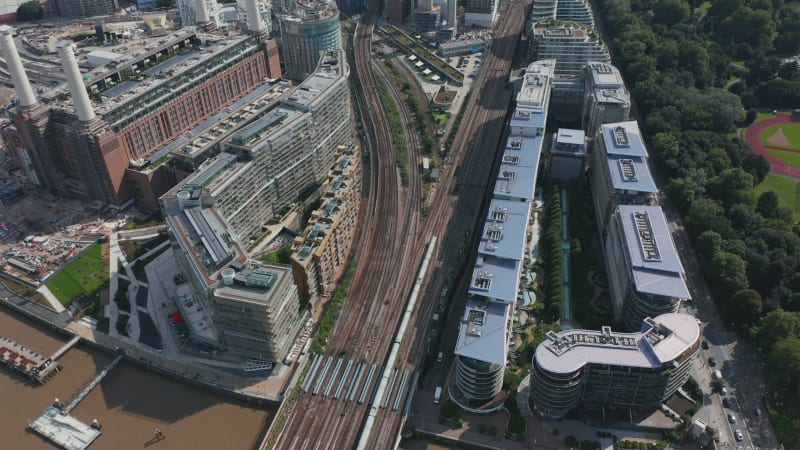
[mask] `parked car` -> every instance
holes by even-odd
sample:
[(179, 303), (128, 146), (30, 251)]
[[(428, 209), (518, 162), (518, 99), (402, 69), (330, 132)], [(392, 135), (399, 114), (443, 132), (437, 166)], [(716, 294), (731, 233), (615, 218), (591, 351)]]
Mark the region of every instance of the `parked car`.
[(711, 367), (715, 367), (717, 364), (717, 360), (713, 357), (709, 357), (708, 362)]
[(730, 424), (736, 423), (736, 417), (734, 414), (730, 413), (726, 416)]
[(706, 351), (709, 347), (709, 345), (707, 341), (705, 340), (703, 340), (701, 344), (703, 349), (706, 349)]
[(762, 413), (761, 409), (758, 407), (757, 406), (754, 410), (755, 415), (756, 417), (760, 417)]
[(726, 397), (725, 396), (722, 400), (722, 403), (725, 408), (731, 408), (731, 403), (730, 398)]
[(741, 442), (743, 439), (743, 435), (741, 431), (741, 430), (736, 429), (734, 435), (735, 433), (735, 438), (737, 442)]

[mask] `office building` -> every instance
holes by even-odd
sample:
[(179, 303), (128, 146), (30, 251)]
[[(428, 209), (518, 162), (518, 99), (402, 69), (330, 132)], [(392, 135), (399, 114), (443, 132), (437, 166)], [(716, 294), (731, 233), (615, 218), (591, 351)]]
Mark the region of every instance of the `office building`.
[(114, 14), (118, 6), (117, 0), (49, 0), (44, 4), (51, 4), (48, 9), (57, 15), (64, 18), (80, 18), (103, 15), (109, 15)]
[(598, 227), (604, 240), (607, 225), (617, 206), (625, 204), (646, 205), (654, 205), (658, 203), (658, 190), (649, 168), (647, 151), (636, 121), (602, 124), (594, 141), (590, 171), (591, 184)]
[(495, 20), (499, 1), (493, 0), (467, 0), (464, 9), (464, 26), (467, 28), (473, 27), (488, 28), (492, 28)]
[[(191, 27), (158, 38), (141, 40), (120, 58), (86, 72), (80, 72), (79, 64), (86, 64), (81, 54), (69, 56), (68, 51), (62, 54), (66, 72), (73, 73), (72, 82), (44, 91), (33, 105), (21, 105), (8, 112), (12, 123), (0, 129), (15, 163), (25, 170), (32, 182), (69, 195), (118, 207), (137, 201), (146, 207), (155, 208), (155, 199), (164, 192), (164, 185), (171, 185), (183, 175), (164, 162), (167, 155), (159, 151), (265, 84), (265, 80), (280, 77), (280, 70), (276, 43), (259, 35), (236, 35), (226, 38)], [(132, 183), (132, 179), (153, 179), (154, 185), (145, 189)], [(159, 169), (144, 177), (136, 173), (149, 167)]]
[(632, 416), (640, 411), (658, 407), (665, 402), (688, 380), (700, 344), (700, 328), (692, 315), (672, 313), (642, 320), (639, 333), (613, 333), (609, 327), (602, 327), (601, 331), (575, 329), (548, 333), (546, 340), (537, 347), (532, 363), (529, 400), (531, 408), (547, 419), (562, 419), (573, 410), (597, 412), (606, 414), (615, 409), (625, 409)]
[(439, 6), (435, 6), (429, 9), (423, 9), (421, 8), (414, 11), (414, 22), (416, 31), (420, 33), (425, 33), (439, 30), (441, 9)]
[(330, 51), (337, 51), (342, 49), (341, 30), (338, 10), (335, 4), (319, 1), (304, 3), (298, 3), (296, 10), (290, 15), (284, 15), (280, 17), (282, 51), (286, 77), (293, 80), (302, 80), (314, 71), (323, 52)]
[(454, 56), (458, 56), (483, 52), (489, 43), (486, 38), (478, 37), (479, 38), (459, 39), (444, 42), (439, 45), (439, 52), (441, 56), (446, 58)]
[(585, 134), (582, 130), (577, 130), (560, 128), (554, 133), (549, 158), (550, 173), (552, 178), (557, 180), (564, 181), (579, 180), (583, 178), (585, 174), (587, 151), (587, 146)]
[(621, 316), (628, 329), (636, 329), (643, 318), (677, 311), (681, 300), (691, 298), (685, 279), (685, 273), (662, 210), (659, 206), (635, 205), (619, 205), (610, 223), (603, 245), (611, 302), (617, 321)]
[(353, 242), (361, 196), (361, 152), (354, 146), (339, 146), (335, 163), (323, 186), (322, 204), (312, 215), (303, 233), (295, 238), (291, 260), (295, 278), (302, 301), (310, 303), (312, 312), (316, 309), (322, 298), (329, 297), (344, 269)]
[(403, 24), (416, 6), (416, 2), (409, 0), (386, 0), (385, 7), (388, 14), (388, 19), (393, 22)]
[(629, 119), (631, 100), (619, 70), (615, 66), (602, 62), (588, 61), (585, 68), (584, 83), (584, 103), (582, 111), (582, 129), (591, 137), (595, 136), (601, 124), (624, 122)]
[(520, 279), (528, 270), (528, 227), (531, 222), (532, 206), (547, 114), (554, 66), (555, 61), (539, 61), (531, 64), (526, 71), (524, 86), (517, 97), (517, 107), (510, 125), (511, 132), (507, 142), (480, 238), (478, 252), (470, 279), (466, 310), (461, 321), (455, 352), (456, 360), (455, 375), (448, 384), (448, 397), (465, 410), (477, 413), (492, 412), (503, 407), (504, 397), (501, 390), (516, 302), (525, 297), (526, 286), (521, 285)]

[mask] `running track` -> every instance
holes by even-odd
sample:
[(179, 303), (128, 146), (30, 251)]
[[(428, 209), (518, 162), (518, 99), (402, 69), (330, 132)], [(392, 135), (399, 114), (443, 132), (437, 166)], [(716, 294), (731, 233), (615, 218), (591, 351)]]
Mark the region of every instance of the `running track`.
[(759, 138), (765, 129), (773, 125), (794, 122), (800, 122), (800, 117), (794, 116), (790, 114), (778, 113), (774, 118), (763, 120), (755, 123), (745, 130), (745, 139), (756, 152), (766, 158), (770, 163), (772, 172), (797, 178), (800, 178), (800, 168), (791, 165), (781, 160), (768, 152), (769, 148), (787, 151), (793, 151), (793, 150), (781, 147), (762, 144)]

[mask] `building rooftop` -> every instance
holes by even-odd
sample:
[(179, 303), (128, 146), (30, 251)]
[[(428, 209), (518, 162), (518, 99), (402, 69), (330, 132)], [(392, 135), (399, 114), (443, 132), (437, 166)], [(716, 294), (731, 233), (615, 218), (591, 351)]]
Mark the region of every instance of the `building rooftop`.
[(594, 87), (600, 89), (615, 89), (620, 87), (624, 88), (625, 84), (620, 72), (616, 67), (606, 62), (598, 61), (587, 61), (587, 67), (589, 71), (591, 84)]
[(488, 362), (493, 364), (502, 365), (506, 364), (506, 351), (507, 345), (506, 326), (510, 313), (510, 305), (493, 302), (489, 303), (481, 300), (468, 300), (465, 312), (460, 324), (458, 338), (455, 350), (456, 355)]
[(637, 292), (687, 299), (691, 297), (684, 278), (684, 269), (676, 249), (663, 212), (660, 206), (632, 205), (618, 205), (618, 212)]
[(544, 130), (547, 119), (547, 109), (542, 110), (540, 107), (532, 107), (518, 106), (513, 113), (510, 123), (510, 127), (535, 128)]
[(527, 68), (524, 76), (521, 90), (517, 95), (517, 104), (521, 107), (525, 107), (545, 109), (548, 107), (551, 85), (550, 81), (554, 75), (555, 65), (555, 60), (551, 59), (549, 60), (542, 60), (531, 63)]
[(233, 274), (233, 281), (231, 285), (221, 284), (214, 290), (214, 296), (266, 306), (273, 298), (274, 292), (283, 292), (282, 286), (293, 283), (292, 275), (290, 266), (263, 263), (253, 260), (249, 260), (245, 268)]
[(227, 222), (218, 213), (215, 208), (206, 208), (199, 206), (199, 189), (191, 192), (183, 191), (178, 194), (179, 201), (185, 202), (178, 214), (167, 215), (166, 219), (183, 251), (187, 253), (194, 270), (199, 274), (209, 288), (213, 286), (219, 277), (221, 271), (234, 261), (244, 262), (247, 258), (246, 251)]
[(623, 122), (601, 125), (601, 131), (607, 157), (607, 162), (613, 187), (620, 190), (656, 193), (658, 190), (647, 163), (648, 154), (643, 141), (636, 121)]
[(561, 144), (574, 145), (579, 145), (581, 146), (585, 144), (585, 134), (583, 130), (569, 129), (563, 128), (559, 128), (556, 134), (556, 142)]
[(175, 291), (175, 303), (178, 307), (184, 321), (190, 328), (195, 337), (209, 343), (218, 344), (219, 337), (209, 311), (207, 309), (205, 302), (197, 300), (194, 292), (190, 283), (183, 283), (176, 286)]
[(242, 124), (265, 111), (283, 93), (284, 83), (269, 84), (265, 83), (224, 109), (218, 112), (203, 122), (163, 147), (146, 158), (151, 163), (173, 153), (177, 153), (181, 156), (192, 158), (225, 138)]
[(94, 428), (69, 415), (62, 415), (57, 408), (51, 406), (44, 409), (42, 415), (32, 422), (29, 423), (29, 427), (61, 448), (80, 450), (88, 448), (100, 435), (100, 430)]
[(625, 87), (620, 87), (618, 88), (598, 88), (594, 89), (593, 93), (596, 103), (613, 104), (630, 104), (630, 95)]
[(509, 197), (530, 200), (533, 196), (536, 185), (537, 175), (541, 153), (542, 137), (511, 136), (508, 140), (501, 164), (495, 180), (494, 197), (505, 198)]
[(547, 339), (538, 346), (535, 352), (536, 363), (544, 369), (552, 373), (572, 373), (588, 365), (605, 365), (621, 367), (632, 367), (656, 369), (677, 359), (687, 351), (696, 346), (700, 335), (700, 329), (694, 317), (688, 314), (676, 313), (659, 315), (654, 319), (646, 318), (639, 333), (626, 333), (612, 332), (610, 327), (602, 327), (602, 330), (568, 330), (557, 333), (551, 332), (547, 334)]
[(479, 253), (505, 259), (522, 260), (528, 222), (530, 214), (530, 204), (526, 202), (492, 199), (480, 239)]
[(522, 263), (520, 260), (500, 258), (490, 255), (478, 254), (473, 270), (468, 291), (471, 294), (490, 298), (503, 303), (512, 303), (516, 301), (520, 280), (519, 274)]

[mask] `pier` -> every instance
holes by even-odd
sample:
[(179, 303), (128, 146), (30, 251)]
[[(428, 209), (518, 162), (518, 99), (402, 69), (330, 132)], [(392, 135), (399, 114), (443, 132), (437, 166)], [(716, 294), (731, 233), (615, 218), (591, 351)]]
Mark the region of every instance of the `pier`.
[(74, 337), (51, 356), (50, 359), (54, 361), (58, 359), (77, 344), (81, 340), (80, 336), (76, 336)]
[(95, 388), (111, 371), (122, 359), (124, 355), (119, 355), (105, 368), (88, 384), (84, 387), (81, 391), (63, 411), (65, 415), (68, 414)]
[(40, 383), (43, 384), (51, 377), (60, 370), (60, 365), (54, 359), (45, 357), (39, 353), (25, 347), (19, 343), (11, 339), (0, 336), (0, 361), (13, 370), (19, 372)]
[[(29, 424), (29, 428), (62, 448), (69, 450), (85, 450), (100, 434), (100, 426), (96, 421), (90, 426), (69, 415), (110, 372), (122, 360), (123, 355), (119, 354), (98, 375), (89, 382), (65, 408), (61, 409), (61, 404), (57, 399), (53, 406), (46, 407), (41, 416)], [(76, 344), (79, 339), (77, 336), (54, 354), (60, 356)]]

